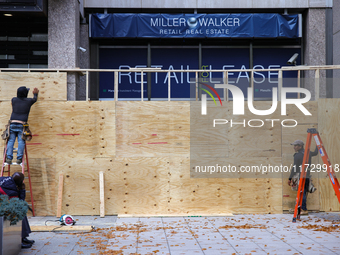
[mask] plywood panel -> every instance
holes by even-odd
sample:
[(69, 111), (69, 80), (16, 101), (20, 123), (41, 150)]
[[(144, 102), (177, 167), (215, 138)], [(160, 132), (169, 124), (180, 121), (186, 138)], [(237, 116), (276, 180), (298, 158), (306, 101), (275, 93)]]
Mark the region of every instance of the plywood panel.
[(268, 213), (280, 214), (283, 210), (282, 193), (283, 192), (279, 192), (282, 190), (282, 180), (279, 178), (273, 178), (269, 179), (266, 179), (265, 188), (265, 199), (266, 197), (265, 204), (265, 212)]
[[(281, 184), (276, 184), (279, 179), (253, 178), (190, 178), (189, 169), (189, 159), (171, 158), (170, 197), (169, 212), (182, 215), (203, 215), (210, 214), (214, 215), (223, 214), (227, 214), (233, 212), (247, 211), (247, 213), (258, 213), (269, 212), (273, 213), (281, 212), (282, 203), (280, 198), (277, 194), (276, 188), (281, 188)], [(272, 208), (265, 205), (271, 203)], [(234, 162), (240, 162), (236, 158)], [(271, 185), (272, 179), (274, 183)]]
[(115, 109), (115, 105), (113, 101), (103, 101), (99, 102), (88, 102), (92, 106), (93, 112), (96, 116), (95, 133), (96, 133), (93, 137), (91, 136), (92, 139), (98, 139), (98, 146), (99, 146), (98, 150), (94, 156), (97, 157), (111, 157), (115, 156), (116, 152), (116, 122)]
[[(116, 117), (117, 129), (117, 156), (122, 157), (166, 157), (172, 155), (181, 155), (189, 153), (189, 138), (187, 137), (189, 133), (189, 118), (188, 105), (181, 102), (117, 102), (118, 109)], [(177, 108), (177, 112), (173, 112), (173, 108)]]
[[(33, 194), (35, 210), (35, 213), (40, 216), (55, 215), (55, 202), (57, 191), (55, 188), (56, 176), (55, 174), (56, 170), (56, 166), (55, 159), (49, 158), (29, 158), (29, 164), (31, 176)], [(31, 200), (30, 193), (27, 193), (26, 200), (29, 204)], [(26, 189), (29, 190), (29, 184), (27, 179), (26, 182)], [(13, 169), (15, 171), (19, 171)], [(25, 175), (27, 176), (27, 172)]]
[(287, 107), (287, 114), (284, 119), (293, 119), (297, 120), (299, 125), (304, 124), (314, 124), (318, 123), (318, 102), (314, 101), (310, 101), (308, 102), (303, 104), (303, 106), (313, 115), (304, 115), (304, 114), (296, 105), (288, 104)]
[(340, 157), (339, 153), (340, 149), (340, 136), (339, 132), (340, 114), (339, 108), (340, 106), (340, 99), (319, 99), (319, 133), (328, 155), (332, 164), (340, 164)]
[[(319, 102), (318, 112), (319, 120), (319, 132), (323, 143), (332, 165), (340, 164), (340, 157), (339, 153), (340, 149), (340, 136), (339, 132), (340, 114), (339, 110), (340, 104), (340, 99), (320, 99)], [(330, 181), (328, 177), (324, 179), (320, 180), (321, 204), (321, 210), (328, 211), (340, 211), (340, 205)], [(339, 173), (336, 173), (337, 178), (339, 179), (340, 175)]]
[(230, 149), (229, 157), (279, 157), (281, 154), (281, 129), (280, 125), (275, 127), (270, 127), (263, 129), (259, 129), (255, 132), (254, 128), (248, 127), (238, 127), (231, 129), (229, 133), (231, 138), (229, 143)]
[[(212, 140), (220, 144), (219, 150), (211, 146), (214, 155), (204, 158), (209, 163), (216, 163), (218, 159), (224, 164), (257, 166), (270, 164), (275, 166), (290, 165), (293, 161), (293, 152), (290, 143), (297, 139), (305, 140), (307, 128), (314, 127), (325, 133), (326, 149), (336, 159), (339, 150), (336, 135), (336, 124), (330, 124), (337, 112), (325, 112), (334, 106), (335, 101), (323, 102), (323, 110), (317, 112), (317, 103), (313, 102), (304, 105), (312, 112), (312, 117), (305, 116), (294, 106), (288, 106), (288, 116), (280, 116), (280, 105), (276, 112), (265, 118), (279, 119), (296, 118), (300, 125), (294, 128), (283, 128), (280, 124), (259, 129), (237, 127), (220, 129), (211, 136), (202, 133), (209, 123), (193, 119), (191, 124), (198, 126), (190, 133), (190, 115), (192, 108), (189, 102), (116, 102), (112, 101), (84, 102), (61, 102), (40, 100), (32, 108), (29, 121), (34, 135), (33, 140), (27, 143), (29, 156), (32, 162), (33, 187), (38, 215), (56, 215), (56, 195), (59, 174), (64, 173), (64, 188), (62, 214), (85, 215), (99, 215), (99, 171), (103, 171), (105, 178), (105, 215), (218, 215), (232, 213), (280, 213), (294, 203), (296, 192), (290, 191), (286, 181), (288, 176), (279, 174), (274, 178), (267, 174), (258, 173), (250, 178), (248, 173), (238, 173), (227, 179), (217, 175), (212, 178), (191, 178), (190, 173), (190, 159), (195, 160), (199, 152), (190, 154), (190, 146), (195, 146), (195, 142), (190, 145), (191, 134), (202, 135), (200, 141), (208, 146)], [(318, 209), (322, 203), (323, 210), (337, 210), (338, 202), (328, 198), (333, 196), (328, 178), (320, 181), (318, 191), (308, 197), (308, 209)], [(208, 113), (217, 118), (232, 118), (236, 121), (260, 118), (248, 112), (246, 105), (245, 116), (232, 117), (232, 101), (224, 104), (222, 108), (208, 108)], [(10, 101), (0, 101), (0, 130), (8, 120), (11, 109)], [(256, 109), (270, 109), (270, 102), (255, 102)], [(328, 150), (327, 145), (337, 150)], [(313, 158), (313, 162), (317, 162), (319, 158)], [(225, 141), (220, 142), (221, 136)], [(195, 107), (201, 107), (199, 103)]]
[[(30, 157), (36, 158), (57, 157), (111, 157), (115, 155), (115, 107), (114, 102), (44, 102), (40, 101), (32, 106), (29, 118), (29, 122), (31, 130), (34, 135), (32, 141), (27, 142)], [(6, 111), (0, 118), (0, 127), (3, 129), (7, 119), (6, 115), (10, 116), (11, 110), (9, 106), (10, 102), (1, 102), (0, 107)]]
[(252, 179), (248, 178), (244, 179), (237, 178), (231, 179), (224, 178), (204, 179), (198, 179), (190, 178), (188, 166), (190, 160), (181, 157), (173, 158), (150, 158), (123, 158), (107, 159), (103, 158), (85, 159), (69, 159), (60, 161), (57, 165), (58, 169), (63, 172), (65, 177), (62, 213), (90, 215), (99, 213), (99, 197), (98, 172), (103, 170), (105, 177), (105, 212), (108, 216), (112, 214), (127, 215), (158, 215), (173, 214), (188, 215), (227, 214), (231, 212), (263, 213), (268, 212), (274, 213), (279, 212), (280, 200), (273, 188), (279, 188), (276, 180), (272, 181), (264, 178)]
[(322, 211), (327, 211), (325, 212), (334, 211), (340, 211), (340, 207), (339, 202), (337, 198), (333, 187), (329, 178), (323, 178), (319, 180), (320, 184), (320, 207)]
[(64, 158), (58, 158), (56, 162), (57, 168), (57, 175), (63, 173), (64, 177), (64, 188), (62, 200), (62, 214), (66, 213), (76, 215), (99, 215), (99, 210), (100, 206), (99, 201), (99, 186), (98, 184), (99, 180), (98, 173), (102, 170), (100, 166), (98, 166), (93, 158), (78, 159), (70, 158), (62, 159)]
[[(281, 178), (280, 165), (281, 167), (281, 157), (240, 157), (236, 158), (215, 158), (205, 159), (203, 166), (201, 160), (191, 158), (191, 177), (202, 178)], [(215, 171), (206, 171), (210, 169), (204, 167), (215, 166)], [(221, 168), (216, 167), (217, 163)]]
[(50, 72), (46, 73), (38, 72), (0, 72), (0, 100), (10, 100), (17, 95), (17, 89), (21, 86), (25, 86), (31, 89), (27, 97), (33, 97), (32, 91), (35, 86), (40, 90), (38, 100), (45, 101), (54, 101), (58, 100), (67, 101), (67, 74), (60, 72), (56, 73)]
[(99, 171), (103, 171), (105, 176), (105, 201), (106, 199), (105, 212), (106, 215), (119, 214), (136, 214), (161, 213), (167, 205), (168, 189), (168, 161), (164, 158), (145, 158), (111, 159), (93, 158), (89, 159), (66, 159), (57, 161), (58, 170), (63, 172), (65, 177), (64, 185), (63, 208), (67, 213), (85, 215), (99, 214), (99, 179), (98, 175)]
[(160, 214), (167, 211), (169, 192), (169, 185), (168, 181), (169, 175), (169, 160), (166, 158), (143, 158), (117, 158), (116, 163), (124, 166), (121, 168), (117, 168), (120, 174), (121, 183), (124, 183), (123, 198), (123, 207), (119, 209), (118, 214), (137, 215)]

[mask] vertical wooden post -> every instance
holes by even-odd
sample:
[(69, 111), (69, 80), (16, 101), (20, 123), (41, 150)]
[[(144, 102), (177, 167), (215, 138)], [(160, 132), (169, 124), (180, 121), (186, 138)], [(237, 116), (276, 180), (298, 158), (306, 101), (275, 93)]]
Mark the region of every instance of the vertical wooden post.
[(281, 101), (281, 91), (283, 82), (282, 77), (283, 77), (282, 70), (279, 70), (278, 75), (278, 101)]
[(99, 178), (100, 194), (100, 217), (105, 217), (105, 206), (104, 189), (104, 174), (101, 170), (99, 173)]
[(143, 97), (144, 95), (143, 96), (143, 91), (144, 83), (143, 85), (144, 81), (143, 76), (143, 71), (141, 71), (141, 101), (144, 101)]
[(61, 216), (62, 203), (63, 187), (63, 174), (60, 174), (59, 177), (59, 186), (58, 193), (57, 210), (57, 217), (60, 218)]
[[(224, 96), (224, 101), (229, 101), (228, 89), (224, 88), (223, 90)], [(223, 74), (224, 78), (223, 76), (224, 79), (223, 80), (224, 84), (228, 84), (228, 71), (225, 71)]]
[(315, 71), (315, 101), (319, 99), (319, 84), (320, 78), (319, 80), (320, 75), (320, 71), (321, 70), (317, 69)]
[[(301, 83), (300, 79), (301, 75), (301, 70), (298, 70), (297, 80), (298, 78), (297, 83), (297, 87), (300, 88), (301, 87)], [(297, 98), (300, 98), (300, 93), (298, 93)]]
[(118, 99), (118, 72), (114, 72), (114, 97), (115, 105), (117, 105)]
[(170, 72), (168, 72), (168, 101), (170, 101), (171, 97), (171, 85)]
[(88, 89), (89, 85), (89, 73), (87, 69), (86, 74), (86, 101), (88, 101), (88, 95), (89, 87)]
[(196, 92), (196, 101), (198, 101), (198, 72), (195, 72), (195, 78)]
[(252, 90), (253, 94), (253, 100), (255, 100), (255, 96), (254, 81), (254, 72), (252, 69), (251, 73), (250, 82), (250, 86)]

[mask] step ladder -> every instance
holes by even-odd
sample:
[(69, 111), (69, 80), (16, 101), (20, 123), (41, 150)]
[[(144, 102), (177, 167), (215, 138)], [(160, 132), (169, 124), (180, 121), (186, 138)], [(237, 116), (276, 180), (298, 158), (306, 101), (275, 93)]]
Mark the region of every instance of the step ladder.
[[(33, 193), (32, 189), (30, 172), (29, 167), (29, 163), (27, 153), (27, 147), (25, 142), (25, 145), (24, 152), (22, 160), (22, 163), (20, 164), (15, 163), (9, 164), (5, 162), (8, 141), (7, 139), (6, 144), (4, 150), (2, 166), (1, 173), (1, 177), (3, 177), (5, 170), (6, 166), (8, 167), (7, 171), (9, 177), (10, 175), (10, 166), (12, 165), (16, 165), (21, 166), (22, 170), (22, 173), (25, 174), (25, 164), (27, 167), (27, 171), (29, 183), (31, 200), (31, 204), (30, 205), (32, 209), (33, 216), (35, 216), (34, 201), (33, 197)], [(17, 153), (17, 148), (13, 148), (13, 153)], [(26, 160), (26, 165), (25, 163)]]
[(307, 139), (306, 144), (303, 161), (301, 168), (301, 171), (299, 184), (296, 201), (295, 209), (294, 211), (293, 222), (296, 222), (296, 219), (300, 219), (300, 215), (305, 185), (308, 163), (309, 159), (310, 149), (312, 138), (314, 138), (319, 152), (324, 164), (327, 166), (327, 172), (339, 202), (340, 204), (340, 186), (338, 180), (334, 174), (333, 166), (332, 165), (327, 154), (318, 131), (314, 128), (312, 128), (307, 130)]

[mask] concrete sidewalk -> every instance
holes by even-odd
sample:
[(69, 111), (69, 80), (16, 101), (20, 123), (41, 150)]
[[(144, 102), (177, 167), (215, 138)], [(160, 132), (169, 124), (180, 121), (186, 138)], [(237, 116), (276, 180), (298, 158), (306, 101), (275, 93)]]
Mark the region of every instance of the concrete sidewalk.
[[(107, 216), (103, 218), (96, 216), (75, 216), (78, 225), (94, 225), (96, 230), (90, 233), (68, 232), (32, 232), (29, 238), (37, 241), (31, 249), (24, 250), (19, 254), (68, 254), (72, 255), (87, 254), (177, 254), (203, 254), (207, 255), (228, 254), (317, 254), (340, 254), (340, 230), (338, 226), (340, 219), (340, 213), (314, 213), (307, 216), (302, 216), (300, 222), (292, 223), (292, 214), (270, 215), (237, 215), (229, 217), (164, 217), (142, 218), (118, 218), (114, 216)], [(45, 225), (46, 220), (56, 220), (56, 217), (31, 217), (29, 220), (31, 225)], [(57, 222), (48, 221), (46, 224), (60, 226)]]

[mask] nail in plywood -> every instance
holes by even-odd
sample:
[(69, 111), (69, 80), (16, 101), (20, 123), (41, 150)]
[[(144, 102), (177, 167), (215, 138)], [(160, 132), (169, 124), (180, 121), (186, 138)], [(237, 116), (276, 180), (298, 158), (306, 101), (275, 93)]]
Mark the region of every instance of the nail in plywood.
[(59, 183), (58, 194), (57, 211), (57, 217), (60, 218), (61, 216), (62, 204), (63, 188), (63, 174), (60, 174), (59, 177)]
[(45, 101), (67, 100), (67, 74), (62, 72), (55, 73), (51, 72), (44, 73), (40, 72), (33, 72), (26, 73), (20, 72), (0, 72), (0, 100), (10, 100), (17, 95), (17, 89), (21, 86), (25, 86), (31, 89), (27, 97), (33, 97), (32, 91), (35, 86), (39, 89), (39, 93), (38, 100)]
[(103, 171), (101, 171), (99, 172), (100, 192), (100, 217), (105, 217), (105, 206), (104, 189), (104, 175)]

